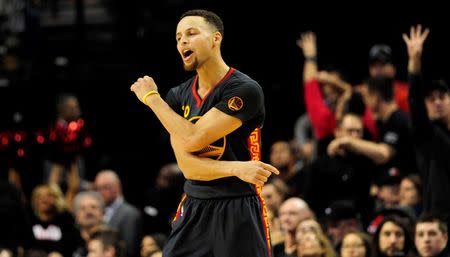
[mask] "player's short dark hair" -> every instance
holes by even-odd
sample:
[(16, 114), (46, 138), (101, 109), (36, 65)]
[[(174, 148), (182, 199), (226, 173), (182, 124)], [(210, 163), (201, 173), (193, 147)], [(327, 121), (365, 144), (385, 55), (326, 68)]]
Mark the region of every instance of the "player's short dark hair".
[(392, 101), (394, 97), (394, 82), (393, 78), (391, 78), (383, 76), (378, 76), (376, 77), (370, 78), (367, 82), (370, 95), (371, 94), (376, 94), (380, 96), (382, 100), (387, 101)]
[(222, 37), (224, 37), (224, 27), (223, 23), (221, 19), (218, 15), (213, 12), (205, 10), (199, 9), (193, 9), (195, 10), (191, 10), (187, 11), (181, 15), (180, 20), (188, 16), (196, 16), (203, 17), (207, 23), (208, 23), (214, 26), (217, 30), (217, 31), (221, 33)]

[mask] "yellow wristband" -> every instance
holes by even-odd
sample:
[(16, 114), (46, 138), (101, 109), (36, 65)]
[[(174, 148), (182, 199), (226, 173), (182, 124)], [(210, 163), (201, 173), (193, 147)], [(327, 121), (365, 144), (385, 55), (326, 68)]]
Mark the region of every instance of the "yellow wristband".
[(159, 95), (159, 92), (155, 91), (156, 90), (152, 90), (148, 92), (143, 96), (142, 100), (145, 105), (148, 105), (146, 100), (148, 96), (156, 94)]

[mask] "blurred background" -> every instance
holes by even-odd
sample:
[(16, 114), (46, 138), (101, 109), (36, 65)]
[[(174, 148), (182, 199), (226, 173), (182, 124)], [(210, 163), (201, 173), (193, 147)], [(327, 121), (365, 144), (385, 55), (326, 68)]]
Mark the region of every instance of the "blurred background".
[(89, 132), (89, 150), (85, 155), (85, 177), (91, 181), (99, 169), (108, 168), (116, 170), (122, 179), (125, 194), (131, 203), (140, 202), (143, 188), (152, 184), (162, 165), (174, 160), (167, 134), (149, 109), (139, 102), (129, 90), (130, 85), (140, 76), (149, 75), (154, 78), (163, 96), (172, 88), (194, 74), (184, 72), (176, 48), (175, 31), (179, 16), (186, 10), (200, 8), (212, 10), (222, 17), (225, 25), (223, 55), (227, 64), (248, 74), (262, 85), (265, 93), (267, 115), (262, 134), (263, 142), (263, 160), (268, 160), (269, 146), (275, 141), (292, 139), (295, 120), (305, 112), (302, 91), (302, 72), (303, 56), (295, 43), (301, 32), (311, 30), (317, 34), (320, 66), (332, 65), (341, 68), (350, 84), (358, 84), (368, 76), (368, 53), (371, 46), (380, 42), (392, 46), (398, 77), (406, 81), (407, 54), (401, 34), (409, 31), (409, 26), (420, 23), (431, 29), (431, 34), (425, 45), (424, 68), (426, 76), (449, 78), (450, 40), (448, 36), (448, 16), (445, 9), (430, 2), (423, 2), (416, 6), (409, 3), (396, 9), (389, 3), (380, 1), (355, 4), (296, 1), (238, 1), (126, 0), (0, 0), (0, 130), (4, 135), (1, 149), (14, 149), (13, 157), (3, 153), (0, 162), (1, 174), (5, 174), (10, 162), (23, 167), (22, 177), (29, 189), (41, 182), (46, 169), (41, 161), (46, 152), (43, 146), (47, 129), (57, 117), (57, 96), (63, 93), (71, 93), (77, 96), (84, 128)]

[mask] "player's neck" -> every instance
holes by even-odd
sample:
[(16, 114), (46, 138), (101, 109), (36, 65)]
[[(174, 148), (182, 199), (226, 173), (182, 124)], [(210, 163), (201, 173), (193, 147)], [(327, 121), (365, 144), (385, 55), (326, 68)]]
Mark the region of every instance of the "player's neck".
[(202, 91), (207, 92), (218, 83), (219, 83), (228, 72), (230, 68), (224, 61), (220, 56), (216, 58), (212, 58), (206, 62), (200, 67), (197, 70), (198, 78), (198, 89), (200, 94)]

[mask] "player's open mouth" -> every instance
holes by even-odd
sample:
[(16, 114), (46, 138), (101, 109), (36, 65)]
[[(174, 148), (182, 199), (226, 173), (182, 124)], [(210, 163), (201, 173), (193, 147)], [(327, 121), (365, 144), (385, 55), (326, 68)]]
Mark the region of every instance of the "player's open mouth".
[(184, 50), (183, 53), (183, 58), (184, 60), (188, 60), (191, 56), (193, 53), (193, 51), (191, 50)]

